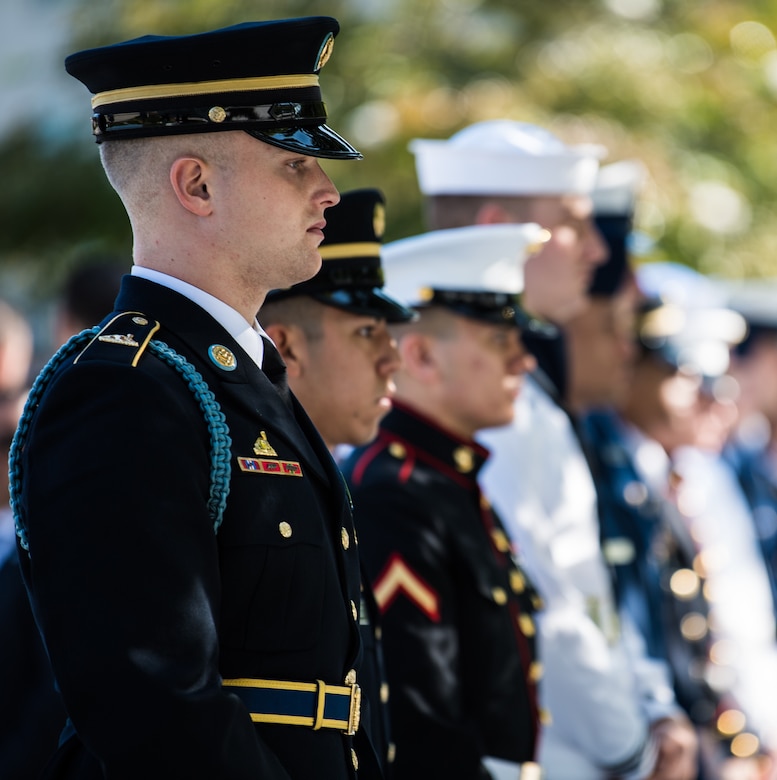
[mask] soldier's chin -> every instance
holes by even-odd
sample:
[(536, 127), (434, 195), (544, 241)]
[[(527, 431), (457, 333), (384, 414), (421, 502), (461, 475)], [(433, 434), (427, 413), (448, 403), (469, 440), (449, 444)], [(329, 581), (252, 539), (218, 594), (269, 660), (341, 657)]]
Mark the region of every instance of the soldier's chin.
[(487, 424), (482, 426), (482, 428), (496, 428), (503, 427), (512, 423), (514, 416), (514, 411), (511, 403), (509, 409), (500, 415), (494, 414), (492, 419)]

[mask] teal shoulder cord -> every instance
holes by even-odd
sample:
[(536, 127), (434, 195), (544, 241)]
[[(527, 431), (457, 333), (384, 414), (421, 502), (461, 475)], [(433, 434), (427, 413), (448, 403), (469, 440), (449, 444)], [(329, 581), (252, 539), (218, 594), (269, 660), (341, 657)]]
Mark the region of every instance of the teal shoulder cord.
[[(225, 417), (214, 395), (202, 377), (190, 363), (164, 343), (152, 340), (149, 345), (150, 351), (180, 373), (195, 396), (207, 424), (211, 447), (210, 491), (207, 505), (209, 514), (213, 522), (214, 533), (218, 533), (226, 506), (231, 473), (231, 440)], [(100, 327), (94, 327), (73, 337), (57, 351), (40, 373), (31, 389), (9, 453), (9, 484), (10, 504), (15, 518), (16, 530), (22, 548), (29, 552), (26, 524), (23, 518), (19, 493), (22, 479), (21, 456), (34, 413), (53, 374), (61, 364), (100, 332)]]

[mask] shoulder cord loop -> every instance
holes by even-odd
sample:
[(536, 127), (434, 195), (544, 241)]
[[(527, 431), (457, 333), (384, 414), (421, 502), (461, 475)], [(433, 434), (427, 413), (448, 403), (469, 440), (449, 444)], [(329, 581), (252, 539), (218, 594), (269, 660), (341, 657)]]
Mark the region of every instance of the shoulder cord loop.
[[(231, 473), (231, 439), (225, 417), (214, 395), (202, 377), (188, 361), (161, 341), (152, 340), (149, 345), (150, 351), (181, 374), (188, 387), (193, 392), (207, 424), (211, 447), (210, 491), (207, 504), (209, 514), (213, 522), (214, 533), (218, 533), (226, 506)], [(52, 376), (61, 364), (100, 332), (100, 327), (95, 327), (84, 331), (74, 336), (56, 352), (39, 374), (30, 391), (9, 452), (9, 486), (10, 502), (21, 547), (29, 553), (26, 524), (23, 517), (19, 493), (22, 477), (21, 456), (34, 414)]]

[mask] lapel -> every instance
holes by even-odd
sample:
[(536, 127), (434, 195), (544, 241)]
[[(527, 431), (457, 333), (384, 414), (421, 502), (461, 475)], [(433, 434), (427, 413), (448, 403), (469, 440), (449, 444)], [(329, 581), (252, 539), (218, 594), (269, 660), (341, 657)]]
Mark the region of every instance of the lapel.
[[(292, 446), (308, 468), (322, 483), (338, 485), (339, 479), (332, 474), (334, 466), (330, 455), (319, 435), (296, 400), (293, 413), (285, 404), (273, 385), (251, 358), (218, 322), (199, 306), (184, 296), (163, 286), (138, 277), (125, 276), (116, 303), (116, 311), (138, 311), (160, 322), (161, 329), (156, 336), (194, 365), (214, 393), (231, 408), (241, 409), (245, 415), (259, 419), (259, 424)], [(237, 367), (229, 372), (221, 368), (209, 358), (209, 349), (215, 344), (227, 347), (237, 358)]]

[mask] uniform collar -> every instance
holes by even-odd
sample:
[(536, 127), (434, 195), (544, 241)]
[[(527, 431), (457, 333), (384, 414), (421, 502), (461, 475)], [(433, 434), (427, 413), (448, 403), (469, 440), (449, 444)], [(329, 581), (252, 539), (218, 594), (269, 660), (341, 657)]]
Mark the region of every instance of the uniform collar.
[(255, 318), (253, 323), (248, 323), (241, 314), (224, 302), (201, 289), (170, 275), (151, 269), (135, 265), (131, 271), (132, 275), (154, 282), (180, 293), (204, 309), (223, 327), (257, 364), (260, 369), (263, 363), (264, 347), (261, 336), (267, 336)]
[(394, 399), (392, 410), (380, 424), (384, 437), (401, 443), (411, 445), (420, 458), (434, 467), (443, 470), (459, 480), (475, 482), (478, 474), (489, 456), (489, 451), (473, 440), (464, 439), (444, 429), (435, 422), (414, 409)]

